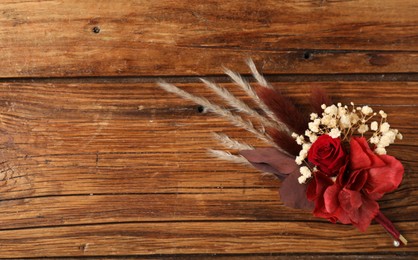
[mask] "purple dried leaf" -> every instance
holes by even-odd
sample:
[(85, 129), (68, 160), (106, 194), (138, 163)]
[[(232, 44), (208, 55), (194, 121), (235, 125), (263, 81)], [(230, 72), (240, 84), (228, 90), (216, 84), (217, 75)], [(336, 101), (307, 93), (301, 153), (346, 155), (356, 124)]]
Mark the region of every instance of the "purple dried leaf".
[(252, 150), (243, 150), (239, 153), (244, 157), (256, 168), (262, 171), (272, 173), (278, 177), (283, 180), (287, 175), (299, 169), (293, 158), (281, 152), (275, 148), (259, 148)]
[(287, 176), (283, 182), (279, 191), (281, 200), (285, 206), (298, 209), (304, 209), (313, 210), (314, 206), (313, 202), (308, 200), (306, 194), (306, 190), (307, 184), (300, 184), (298, 181), (298, 177), (301, 176), (299, 168)]

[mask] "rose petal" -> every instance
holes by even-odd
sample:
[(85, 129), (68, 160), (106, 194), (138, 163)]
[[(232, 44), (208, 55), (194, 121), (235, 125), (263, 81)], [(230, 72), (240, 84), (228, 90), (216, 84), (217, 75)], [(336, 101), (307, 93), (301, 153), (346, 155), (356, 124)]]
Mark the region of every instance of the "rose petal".
[(298, 209), (309, 209), (309, 210), (313, 209), (314, 203), (307, 199), (306, 191), (307, 185), (305, 184), (300, 184), (297, 177), (301, 176), (299, 170), (295, 170), (292, 174), (288, 175), (282, 183), (281, 187), (279, 191), (281, 200), (285, 206)]
[(243, 150), (239, 152), (242, 156), (246, 158), (254, 167), (262, 171), (272, 173), (276, 175), (281, 179), (283, 179), (288, 175), (294, 171), (299, 169), (299, 167), (295, 162), (293, 158), (279, 151), (275, 148), (258, 148), (253, 150)]
[(400, 184), (402, 180), (404, 172), (403, 166), (395, 157), (387, 155), (381, 155), (381, 159), (387, 164), (383, 167), (369, 169), (369, 177), (367, 182), (365, 186), (365, 190), (368, 195), (372, 199), (376, 200), (381, 198), (385, 193), (390, 192), (396, 189)]

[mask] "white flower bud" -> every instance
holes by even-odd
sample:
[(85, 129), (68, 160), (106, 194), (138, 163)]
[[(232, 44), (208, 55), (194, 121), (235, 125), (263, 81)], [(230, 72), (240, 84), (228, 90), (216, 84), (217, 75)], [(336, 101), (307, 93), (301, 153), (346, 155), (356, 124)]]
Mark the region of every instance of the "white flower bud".
[(318, 118), (318, 114), (316, 113), (311, 113), (310, 116), (310, 120), (313, 120)]
[(311, 134), (309, 137), (310, 142), (313, 143), (318, 139), (318, 136), (315, 134)]
[(338, 128), (334, 128), (327, 134), (333, 138), (337, 138), (340, 137), (341, 133), (341, 132)]
[(350, 117), (346, 115), (342, 115), (340, 119), (340, 127), (345, 128), (349, 128), (351, 125), (350, 121)]
[(352, 124), (356, 124), (360, 119), (357, 114), (353, 113), (350, 114), (350, 119)]
[(328, 107), (323, 111), (327, 114), (332, 115), (336, 115), (338, 112), (338, 108), (334, 105), (332, 105)]
[(300, 184), (304, 184), (305, 183), (307, 178), (306, 177), (302, 175), (303, 176), (298, 177), (298, 181)]
[(309, 168), (305, 166), (302, 166), (300, 169), (300, 173), (304, 176), (308, 178), (311, 177), (312, 174)]
[(370, 143), (374, 144), (378, 144), (380, 140), (381, 139), (377, 136), (374, 136), (370, 138)]
[(302, 146), (302, 150), (306, 150), (304, 151), (308, 152), (312, 145), (311, 143), (304, 143)]
[(315, 133), (319, 132), (319, 128), (318, 125), (313, 122), (309, 122), (311, 123), (308, 123), (308, 126), (311, 131)]
[(303, 136), (301, 135), (297, 137), (296, 140), (296, 141), (298, 145), (302, 145), (304, 142), (305, 141)]
[(373, 121), (370, 126), (371, 130), (373, 131), (377, 131), (378, 127), (378, 122), (374, 121)]
[(387, 114), (382, 110), (380, 110), (379, 113), (380, 114), (382, 118), (387, 118)]
[(402, 140), (403, 139), (403, 135), (400, 133), (397, 134), (397, 139)]
[(380, 132), (385, 133), (389, 131), (390, 125), (386, 122), (382, 124), (381, 124), (380, 128)]
[(380, 155), (386, 154), (386, 149), (384, 148), (376, 148), (375, 150), (375, 154), (376, 153)]
[(371, 109), (369, 106), (363, 106), (361, 110), (361, 112), (365, 115), (369, 115), (373, 113), (372, 107)]
[(369, 128), (367, 124), (362, 124), (364, 125), (360, 125), (357, 131), (361, 134), (363, 134), (368, 131)]

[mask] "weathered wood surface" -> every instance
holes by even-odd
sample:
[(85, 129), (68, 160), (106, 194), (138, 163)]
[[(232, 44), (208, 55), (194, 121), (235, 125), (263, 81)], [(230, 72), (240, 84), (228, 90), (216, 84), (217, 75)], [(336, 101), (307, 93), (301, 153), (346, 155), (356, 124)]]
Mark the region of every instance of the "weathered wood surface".
[[(409, 259), (418, 257), (418, 159), (418, 3), (413, 1), (245, 1), (28, 1), (6, 0), (0, 6), (0, 258), (72, 257), (77, 258), (106, 257), (155, 259), (206, 259), (215, 256), (231, 259), (333, 259), (394, 258)], [(250, 167), (217, 160), (207, 154), (206, 148), (222, 148), (211, 137), (212, 132), (222, 132), (257, 146), (266, 146), (262, 142), (211, 113), (200, 113), (197, 105), (162, 91), (154, 82), (161, 76), (188, 91), (219, 102), (219, 98), (199, 83), (198, 76), (209, 75), (245, 101), (248, 97), (221, 75), (223, 65), (247, 75), (249, 71), (243, 60), (250, 56), (278, 89), (305, 107), (311, 88), (325, 88), (336, 102), (368, 104), (375, 109), (384, 109), (389, 115), (389, 123), (403, 133), (405, 139), (391, 146), (389, 152), (400, 159), (407, 169), (401, 188), (380, 200), (381, 208), (410, 242), (407, 247), (394, 248), (390, 238), (379, 225), (373, 224), (365, 234), (350, 226), (335, 225), (313, 217), (309, 212), (284, 208), (277, 195), (280, 182)]]
[(243, 1), (239, 0), (223, 1), (115, 1), (111, 3), (96, 0), (62, 1), (41, 0), (37, 1), (7, 0), (0, 5), (0, 50), (0, 77), (38, 77), (148, 75), (192, 75), (219, 74), (222, 65), (246, 71), (243, 60), (251, 56), (266, 73), (294, 73), (301, 74), (324, 73), (396, 73), (415, 72), (418, 65), (417, 43), (418, 37), (418, 2), (414, 0), (332, 1), (315, 0), (305, 1)]
[[(104, 81), (93, 83), (47, 83), (9, 82), (0, 84), (2, 147), (3, 155), (0, 212), (0, 253), (1, 257), (179, 254), (217, 254), (334, 252), (339, 253), (403, 252), (415, 254), (417, 235), (417, 163), (418, 82), (332, 82), (274, 83), (276, 87), (304, 105), (312, 87), (322, 86), (337, 100), (347, 103), (369, 104), (377, 109), (381, 108), (391, 114), (390, 122), (404, 134), (405, 139), (392, 147), (390, 152), (401, 159), (407, 168), (407, 174), (400, 189), (381, 200), (382, 209), (396, 224), (411, 243), (408, 247), (398, 249), (391, 247), (391, 241), (380, 226), (374, 224), (367, 233), (361, 233), (351, 227), (331, 224), (313, 217), (307, 212), (285, 208), (278, 199), (277, 192), (280, 183), (270, 177), (264, 176), (252, 168), (216, 160), (207, 155), (205, 147), (221, 148), (211, 137), (212, 132), (221, 131), (255, 144), (264, 145), (245, 132), (209, 113), (199, 113), (195, 104), (163, 92), (152, 83), (121, 83)], [(216, 100), (215, 96), (198, 83), (188, 83), (179, 85), (189, 91)], [(245, 99), (244, 95), (230, 84), (223, 85)]]

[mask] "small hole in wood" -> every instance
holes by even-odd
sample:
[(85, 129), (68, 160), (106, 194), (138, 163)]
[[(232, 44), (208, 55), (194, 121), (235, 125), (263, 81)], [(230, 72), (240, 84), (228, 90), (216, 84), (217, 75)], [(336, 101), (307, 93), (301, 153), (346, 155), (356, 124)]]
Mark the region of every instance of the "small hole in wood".
[(197, 108), (197, 111), (200, 113), (204, 113), (206, 110), (204, 106), (199, 105)]
[(305, 52), (304, 52), (303, 57), (305, 60), (306, 58), (306, 60), (311, 58), (312, 57), (312, 53), (308, 51), (307, 51)]
[(100, 28), (98, 26), (94, 26), (96, 27), (93, 27), (92, 32), (98, 34), (100, 32)]

